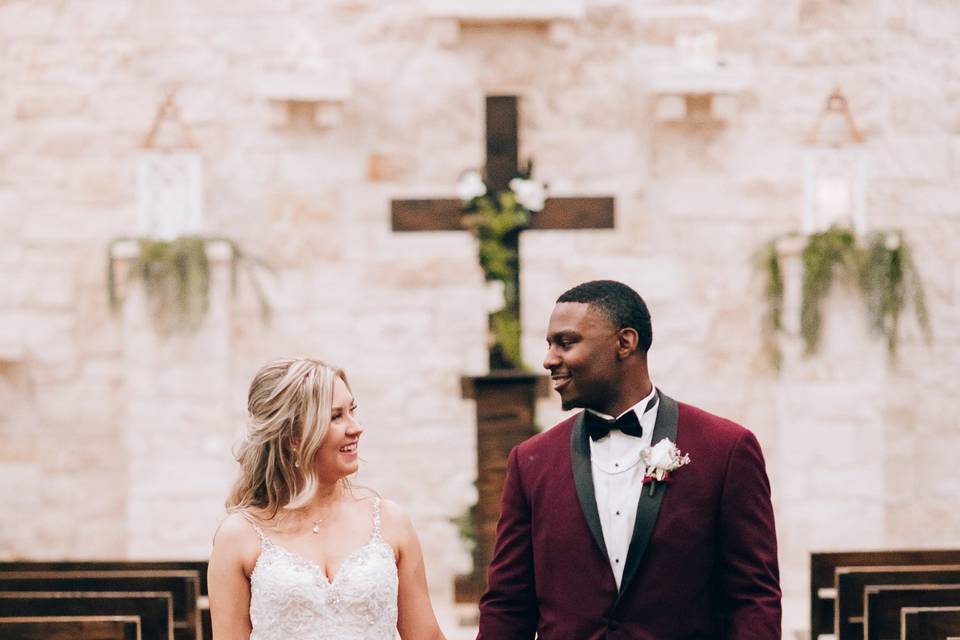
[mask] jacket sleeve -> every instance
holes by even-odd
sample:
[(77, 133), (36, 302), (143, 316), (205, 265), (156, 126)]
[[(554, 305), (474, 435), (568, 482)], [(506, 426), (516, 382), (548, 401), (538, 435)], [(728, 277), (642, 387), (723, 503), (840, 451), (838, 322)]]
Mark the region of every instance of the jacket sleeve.
[(781, 636), (781, 602), (776, 535), (770, 486), (761, 449), (755, 436), (747, 430), (733, 448), (728, 463), (720, 506), (718, 552), (719, 586), (718, 602), (724, 640), (778, 640)]
[(539, 618), (534, 579), (530, 505), (524, 490), (516, 447), (508, 456), (507, 472), (501, 502), (501, 514), (498, 522), (494, 555), (488, 571), (488, 591), (481, 597), (478, 640), (533, 640)]

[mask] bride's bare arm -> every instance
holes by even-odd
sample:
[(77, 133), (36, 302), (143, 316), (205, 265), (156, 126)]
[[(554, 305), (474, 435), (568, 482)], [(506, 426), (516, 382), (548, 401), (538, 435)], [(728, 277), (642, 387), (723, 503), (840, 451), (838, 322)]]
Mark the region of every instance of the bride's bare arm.
[(398, 630), (403, 640), (446, 640), (439, 627), (429, 596), (421, 546), (411, 521), (407, 515), (394, 502), (384, 500), (383, 502), (384, 524), (389, 528), (385, 532), (394, 543), (398, 553), (399, 592), (398, 597)]
[(258, 552), (259, 541), (250, 524), (238, 514), (232, 514), (225, 519), (216, 533), (208, 569), (208, 584), (213, 636), (213, 640), (249, 640), (251, 625), (249, 617), (250, 587), (248, 576), (251, 562)]

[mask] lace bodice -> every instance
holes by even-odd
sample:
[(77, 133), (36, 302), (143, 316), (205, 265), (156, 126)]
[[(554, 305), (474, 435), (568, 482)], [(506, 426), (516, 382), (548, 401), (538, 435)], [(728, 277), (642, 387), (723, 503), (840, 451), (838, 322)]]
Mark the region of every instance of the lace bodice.
[(369, 542), (345, 559), (331, 583), (320, 565), (275, 543), (251, 520), (261, 540), (261, 551), (250, 577), (251, 589), (250, 614), (252, 629), (250, 640), (396, 640), (398, 577), (393, 548), (381, 537), (380, 500), (375, 498), (373, 513), (373, 531)]

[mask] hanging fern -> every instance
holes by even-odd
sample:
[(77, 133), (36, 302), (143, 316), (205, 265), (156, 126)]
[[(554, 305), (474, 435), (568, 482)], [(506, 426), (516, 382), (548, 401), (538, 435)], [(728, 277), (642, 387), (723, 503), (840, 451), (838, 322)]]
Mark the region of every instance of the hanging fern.
[[(929, 318), (920, 276), (914, 265), (905, 239), (901, 231), (876, 231), (868, 238), (865, 246), (861, 247), (850, 230), (838, 227), (834, 227), (810, 236), (802, 253), (803, 277), (800, 310), (800, 332), (807, 354), (815, 353), (819, 344), (822, 321), (822, 303), (829, 293), (837, 274), (858, 285), (864, 297), (869, 322), (872, 330), (884, 336), (888, 352), (893, 360), (896, 356), (901, 315), (908, 303), (912, 302), (919, 323), (928, 341), (931, 337)], [(764, 320), (764, 340), (775, 366), (779, 369), (781, 356), (775, 337), (782, 327), (784, 284), (777, 248), (778, 237), (765, 244), (759, 253), (757, 262), (765, 277), (766, 314)]]
[(908, 303), (912, 302), (918, 321), (928, 340), (930, 336), (929, 319), (922, 287), (908, 247), (904, 241), (902, 231), (873, 233), (861, 258), (860, 271), (860, 285), (865, 297), (871, 327), (876, 333), (885, 336), (888, 352), (892, 358), (896, 358), (897, 342), (901, 313)]
[(848, 275), (856, 274), (857, 259), (853, 234), (849, 230), (833, 227), (823, 232), (811, 235), (802, 255), (803, 269), (803, 283), (800, 322), (800, 329), (807, 354), (815, 352), (818, 346), (822, 321), (821, 303), (830, 292), (834, 278), (835, 270), (839, 268)]
[(767, 303), (767, 311), (764, 317), (763, 326), (764, 345), (772, 360), (774, 367), (779, 370), (782, 363), (782, 355), (776, 340), (776, 335), (782, 328), (782, 316), (784, 300), (784, 282), (777, 249), (777, 239), (773, 239), (767, 243), (759, 253), (757, 261), (758, 267), (766, 275), (765, 296)]
[[(152, 323), (156, 332), (163, 336), (178, 333), (190, 333), (200, 329), (209, 308), (210, 268), (205, 245), (211, 241), (223, 241), (230, 246), (231, 292), (236, 292), (239, 268), (253, 263), (262, 264), (247, 257), (234, 241), (217, 238), (205, 238), (198, 236), (183, 236), (170, 241), (145, 238), (137, 238), (138, 252), (130, 266), (129, 277), (142, 282)], [(111, 242), (108, 251), (108, 292), (111, 308), (116, 311), (120, 306), (113, 248), (118, 242), (130, 242), (130, 238), (119, 238)], [(268, 322), (271, 309), (256, 277), (250, 277), (260, 304), (262, 318)]]

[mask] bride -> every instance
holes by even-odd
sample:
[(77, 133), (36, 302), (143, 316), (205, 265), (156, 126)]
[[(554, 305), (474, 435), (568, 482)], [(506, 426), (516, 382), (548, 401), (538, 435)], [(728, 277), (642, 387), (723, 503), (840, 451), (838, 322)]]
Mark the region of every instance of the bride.
[(215, 535), (208, 576), (214, 640), (394, 640), (398, 631), (403, 640), (443, 640), (428, 594), (421, 547), (410, 520), (397, 505), (368, 491), (352, 488), (347, 478), (358, 470), (358, 443), (363, 430), (356, 416), (357, 405), (343, 371), (313, 359), (282, 359), (267, 364), (253, 377), (248, 396), (249, 428), (237, 456), (242, 470), (227, 502), (228, 514)]

